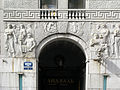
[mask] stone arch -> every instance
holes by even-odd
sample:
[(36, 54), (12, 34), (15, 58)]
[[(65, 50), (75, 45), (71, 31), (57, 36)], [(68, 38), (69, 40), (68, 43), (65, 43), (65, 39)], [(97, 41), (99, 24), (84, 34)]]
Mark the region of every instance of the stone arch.
[(82, 49), (82, 50), (86, 56), (86, 63), (90, 58), (90, 53), (89, 55), (90, 52), (89, 45), (87, 45), (87, 44), (84, 40), (77, 36), (72, 34), (56, 34), (48, 36), (41, 41), (38, 45), (35, 51), (35, 56), (38, 61), (39, 61), (38, 58), (43, 48), (44, 47), (50, 43), (51, 42), (55, 41), (56, 40), (61, 40), (59, 39), (66, 40), (72, 42)]
[[(87, 63), (90, 59), (90, 51), (88, 46), (86, 42), (79, 37), (75, 35), (69, 34), (53, 34), (55, 35), (51, 35), (43, 39), (39, 44), (36, 49), (36, 55), (35, 53), (36, 57), (38, 63), (39, 61), (39, 56), (43, 48), (48, 45), (48, 44), (57, 40), (64, 40), (69, 41), (77, 45), (83, 52), (86, 58), (86, 83), (85, 87), (86, 89), (84, 90), (87, 90), (87, 86), (88, 82), (87, 83), (88, 78), (87, 80), (88, 76), (88, 63)], [(38, 81), (37, 82), (38, 84)]]

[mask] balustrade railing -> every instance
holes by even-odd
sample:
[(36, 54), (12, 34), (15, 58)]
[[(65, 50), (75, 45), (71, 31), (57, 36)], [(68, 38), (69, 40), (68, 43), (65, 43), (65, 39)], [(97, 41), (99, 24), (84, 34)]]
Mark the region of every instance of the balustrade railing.
[(4, 21), (19, 21), (17, 20), (22, 21), (120, 21), (120, 10), (95, 10), (79, 9), (54, 9), (56, 10), (52, 9), (36, 9), (38, 10), (34, 9), (24, 10), (18, 9), (14, 10), (16, 9), (6, 9), (8, 10), (4, 10)]

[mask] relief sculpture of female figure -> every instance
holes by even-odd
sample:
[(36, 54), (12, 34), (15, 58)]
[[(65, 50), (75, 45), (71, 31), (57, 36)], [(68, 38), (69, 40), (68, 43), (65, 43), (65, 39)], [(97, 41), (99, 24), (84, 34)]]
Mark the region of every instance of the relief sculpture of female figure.
[(5, 30), (6, 42), (4, 43), (6, 43), (5, 47), (9, 54), (9, 56), (15, 57), (13, 56), (15, 56), (15, 52), (14, 43), (16, 42), (16, 38), (14, 30), (12, 25), (10, 24), (8, 24), (7, 28)]

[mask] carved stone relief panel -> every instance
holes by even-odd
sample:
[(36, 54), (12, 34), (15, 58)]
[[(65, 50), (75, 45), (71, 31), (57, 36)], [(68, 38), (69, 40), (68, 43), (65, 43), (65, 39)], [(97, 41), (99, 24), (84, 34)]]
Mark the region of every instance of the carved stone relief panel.
[(10, 23), (6, 23), (5, 28), (5, 32), (4, 30), (5, 34), (5, 48), (8, 54), (8, 56), (12, 57), (23, 56), (29, 52), (32, 52), (36, 44), (35, 42), (34, 35), (34, 31), (35, 27), (34, 29), (34, 24), (28, 23), (20, 23), (8, 22)]
[(57, 32), (57, 22), (45, 22), (44, 27), (44, 31), (46, 32), (53, 33)]
[(103, 59), (108, 58), (120, 58), (120, 23), (116, 23), (111, 22), (107, 23), (93, 23), (92, 28), (92, 34), (93, 32), (92, 36), (91, 34), (92, 38), (90, 41), (90, 45), (93, 50), (94, 47), (94, 51), (96, 47), (99, 47), (99, 49), (95, 51), (98, 53), (99, 51), (99, 54), (104, 54), (99, 58), (105, 58)]
[(74, 34), (79, 34), (79, 36), (82, 36), (84, 33), (83, 27), (84, 27), (85, 22), (69, 22), (68, 25), (68, 32)]
[(69, 26), (68, 22), (59, 22), (57, 23), (58, 33), (66, 33), (68, 29), (68, 24)]
[(108, 58), (109, 54), (109, 41), (110, 31), (108, 27), (109, 27), (108, 24), (107, 24), (101, 23), (103, 24), (94, 24), (92, 30), (92, 36), (91, 34), (92, 38), (90, 41), (90, 45), (93, 50), (94, 48), (94, 52), (95, 51), (97, 56), (95, 57), (98, 57), (94, 59), (99, 60), (100, 60)]
[(73, 33), (77, 33), (79, 29), (78, 24), (77, 22), (69, 22), (69, 26), (68, 31)]
[(119, 44), (120, 36), (120, 24), (118, 23), (112, 25), (112, 29), (110, 34), (112, 35), (110, 35), (111, 41), (111, 45), (110, 43), (111, 47), (111, 52), (112, 54), (111, 55), (117, 58), (119, 58), (120, 56)]

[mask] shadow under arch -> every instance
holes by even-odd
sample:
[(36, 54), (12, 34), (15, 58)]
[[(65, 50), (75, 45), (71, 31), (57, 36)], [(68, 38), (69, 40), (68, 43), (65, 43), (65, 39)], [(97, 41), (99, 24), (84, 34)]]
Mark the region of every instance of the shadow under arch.
[[(85, 90), (86, 80), (86, 55), (85, 53), (87, 52), (84, 52), (86, 49), (87, 48), (84, 42), (79, 38), (73, 35), (60, 34), (56, 34), (48, 37), (43, 40), (37, 48), (37, 52), (36, 56), (39, 62), (38, 65), (38, 90), (74, 90), (76, 87), (76, 90)], [(70, 80), (73, 80), (71, 83), (75, 82), (73, 83), (75, 84), (70, 84), (70, 81)], [(67, 86), (68, 84), (68, 87), (63, 85), (65, 85), (65, 81)]]
[(86, 62), (90, 60), (89, 59), (90, 55), (89, 57), (90, 53), (89, 55), (90, 51), (89, 47), (85, 41), (79, 37), (73, 34), (70, 34), (63, 33), (59, 34), (53, 34), (48, 36), (41, 41), (37, 46), (35, 52), (35, 56), (38, 62), (40, 60), (38, 59), (41, 52), (44, 47), (50, 43), (55, 41), (58, 40), (64, 40), (69, 41), (77, 45), (84, 53), (86, 57)]

